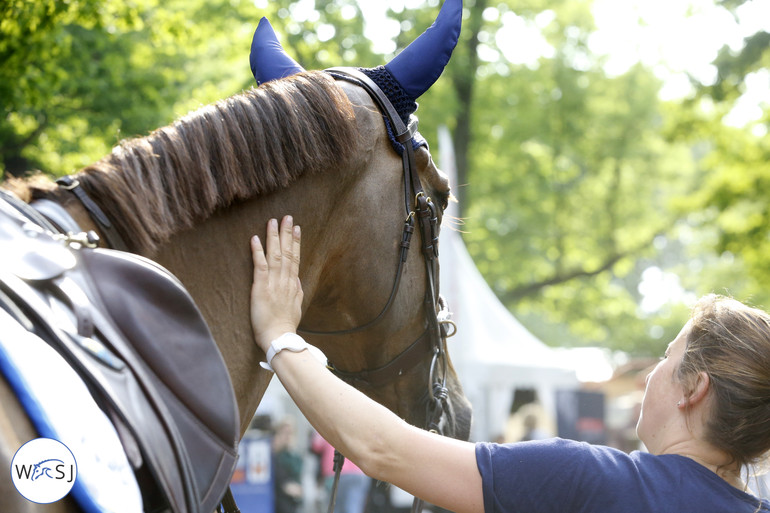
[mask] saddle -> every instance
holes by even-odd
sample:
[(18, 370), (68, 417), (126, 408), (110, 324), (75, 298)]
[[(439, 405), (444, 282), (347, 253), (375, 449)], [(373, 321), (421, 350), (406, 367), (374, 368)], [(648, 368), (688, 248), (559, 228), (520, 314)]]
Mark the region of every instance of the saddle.
[(113, 423), (141, 491), (145, 512), (213, 512), (226, 494), (236, 462), (239, 437), (239, 416), (229, 375), (204, 319), (182, 284), (166, 270), (148, 259), (124, 252), (90, 247), (87, 238), (55, 233), (52, 226), (30, 206), (0, 190), (0, 308), (56, 350), (83, 380), (96, 402)]

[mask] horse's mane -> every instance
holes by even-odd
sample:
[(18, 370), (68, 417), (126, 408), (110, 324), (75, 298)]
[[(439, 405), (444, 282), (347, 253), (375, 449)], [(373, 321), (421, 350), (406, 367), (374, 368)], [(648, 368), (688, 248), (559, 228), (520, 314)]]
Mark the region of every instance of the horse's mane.
[[(352, 107), (347, 97), (327, 73), (310, 71), (282, 80), (269, 82), (190, 113), (168, 126), (157, 129), (147, 136), (123, 140), (109, 155), (80, 171), (76, 176), (86, 192), (101, 206), (133, 251), (149, 255), (173, 234), (193, 225), (232, 203), (286, 187), (299, 176), (341, 166), (355, 152), (357, 141)], [(49, 192), (29, 183), (28, 198), (46, 196)]]

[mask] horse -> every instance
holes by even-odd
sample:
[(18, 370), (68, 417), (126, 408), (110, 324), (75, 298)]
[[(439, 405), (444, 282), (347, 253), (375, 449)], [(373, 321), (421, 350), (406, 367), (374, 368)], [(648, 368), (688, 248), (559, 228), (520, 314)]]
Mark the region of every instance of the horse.
[[(434, 278), (420, 250), (404, 250), (405, 225), (416, 214), (405, 210), (405, 159), (394, 150), (399, 142), (412, 161), (414, 180), (436, 207), (437, 226), (452, 193), (447, 178), (435, 165), (428, 150), (414, 131), (398, 142), (392, 136), (394, 120), (384, 119), (382, 107), (359, 80), (346, 80), (334, 72), (304, 70), (291, 64), (292, 70), (255, 71), (258, 86), (199, 109), (152, 133), (120, 142), (110, 154), (57, 184), (42, 175), (7, 181), (2, 187), (29, 204), (43, 198), (62, 206), (83, 231), (97, 232), (101, 246), (118, 248), (153, 259), (179, 278), (200, 308), (228, 368), (244, 434), (273, 374), (258, 365), (266, 357), (253, 341), (249, 318), (249, 291), (253, 269), (248, 240), (255, 234), (263, 238), (267, 221), (290, 213), (303, 230), (303, 256), (300, 274), (304, 295), (300, 332), (323, 351), (335, 373), (418, 427), (431, 424), (430, 401), (436, 398), (427, 376), (442, 372), (446, 391), (436, 426), (449, 436), (468, 439), (472, 411), (447, 355), (441, 349), (444, 371), (436, 370), (436, 350), (411, 350), (426, 334), (441, 302), (426, 303), (426, 290)], [(401, 84), (431, 67), (428, 88), (439, 76), (457, 40), (438, 43), (427, 36), (446, 38), (445, 32), (428, 30), (391, 62)], [(0, 375), (0, 465), (9, 468), (14, 451), (37, 434), (5, 380)], [(4, 511), (37, 511), (37, 505), (23, 500), (5, 479), (0, 486), (0, 508)], [(458, 34), (463, 2), (446, 0), (435, 23), (450, 17)], [(437, 47), (414, 65), (398, 58), (416, 44), (416, 53)], [(78, 511), (72, 500), (66, 499), (46, 506), (46, 511)], [(413, 245), (431, 246), (424, 233), (419, 232)], [(265, 60), (285, 63), (286, 54), (279, 47), (278, 54)], [(252, 57), (262, 52), (256, 31)], [(407, 87), (407, 95), (416, 109), (414, 88)], [(268, 23), (262, 32), (274, 37)]]

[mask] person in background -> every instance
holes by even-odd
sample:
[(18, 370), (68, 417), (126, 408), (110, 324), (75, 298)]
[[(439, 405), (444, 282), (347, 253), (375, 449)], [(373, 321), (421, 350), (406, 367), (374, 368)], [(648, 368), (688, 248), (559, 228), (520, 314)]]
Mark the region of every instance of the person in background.
[(770, 500), (756, 498), (741, 480), (741, 467), (766, 462), (770, 445), (770, 315), (729, 298), (709, 294), (700, 300), (677, 337), (669, 344), (662, 361), (648, 374), (637, 432), (649, 452), (634, 451), (629, 454), (607, 447), (560, 439), (551, 439), (509, 444), (473, 443), (446, 438), (411, 426), (390, 411), (335, 377), (308, 349), (309, 345), (297, 335), (303, 296), (299, 277), (301, 231), (287, 215), (279, 225), (276, 219), (268, 222), (265, 250), (257, 237), (252, 238), (254, 273), (251, 316), (255, 339), (287, 391), (317, 431), (371, 477), (389, 482), (430, 503), (458, 513), (494, 513), (579, 511), (585, 513), (688, 513), (770, 513)]
[(538, 425), (538, 420), (535, 414), (529, 413), (525, 416), (523, 421), (525, 432), (520, 441), (528, 441), (545, 439), (549, 437)]
[(299, 513), (303, 500), (303, 491), (301, 481), (303, 462), (302, 457), (296, 450), (294, 423), (287, 418), (279, 423), (276, 427), (272, 445), (273, 455), (273, 473), (274, 493), (275, 513)]
[[(348, 459), (344, 459), (338, 482), (334, 513), (363, 513), (366, 503), (371, 481), (358, 466)], [(320, 471), (328, 496), (331, 496), (334, 479), (334, 457), (335, 449), (318, 433), (314, 431), (311, 442), (311, 451), (319, 457)]]

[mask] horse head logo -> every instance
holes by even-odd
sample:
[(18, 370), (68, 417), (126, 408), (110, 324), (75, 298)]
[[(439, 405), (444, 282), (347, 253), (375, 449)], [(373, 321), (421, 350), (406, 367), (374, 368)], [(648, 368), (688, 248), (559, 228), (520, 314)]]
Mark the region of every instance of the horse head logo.
[(53, 479), (54, 477), (51, 473), (56, 465), (50, 462), (57, 462), (61, 464), (65, 464), (62, 460), (58, 459), (47, 459), (33, 465), (33, 470), (31, 480), (34, 481), (43, 476), (45, 476)]

